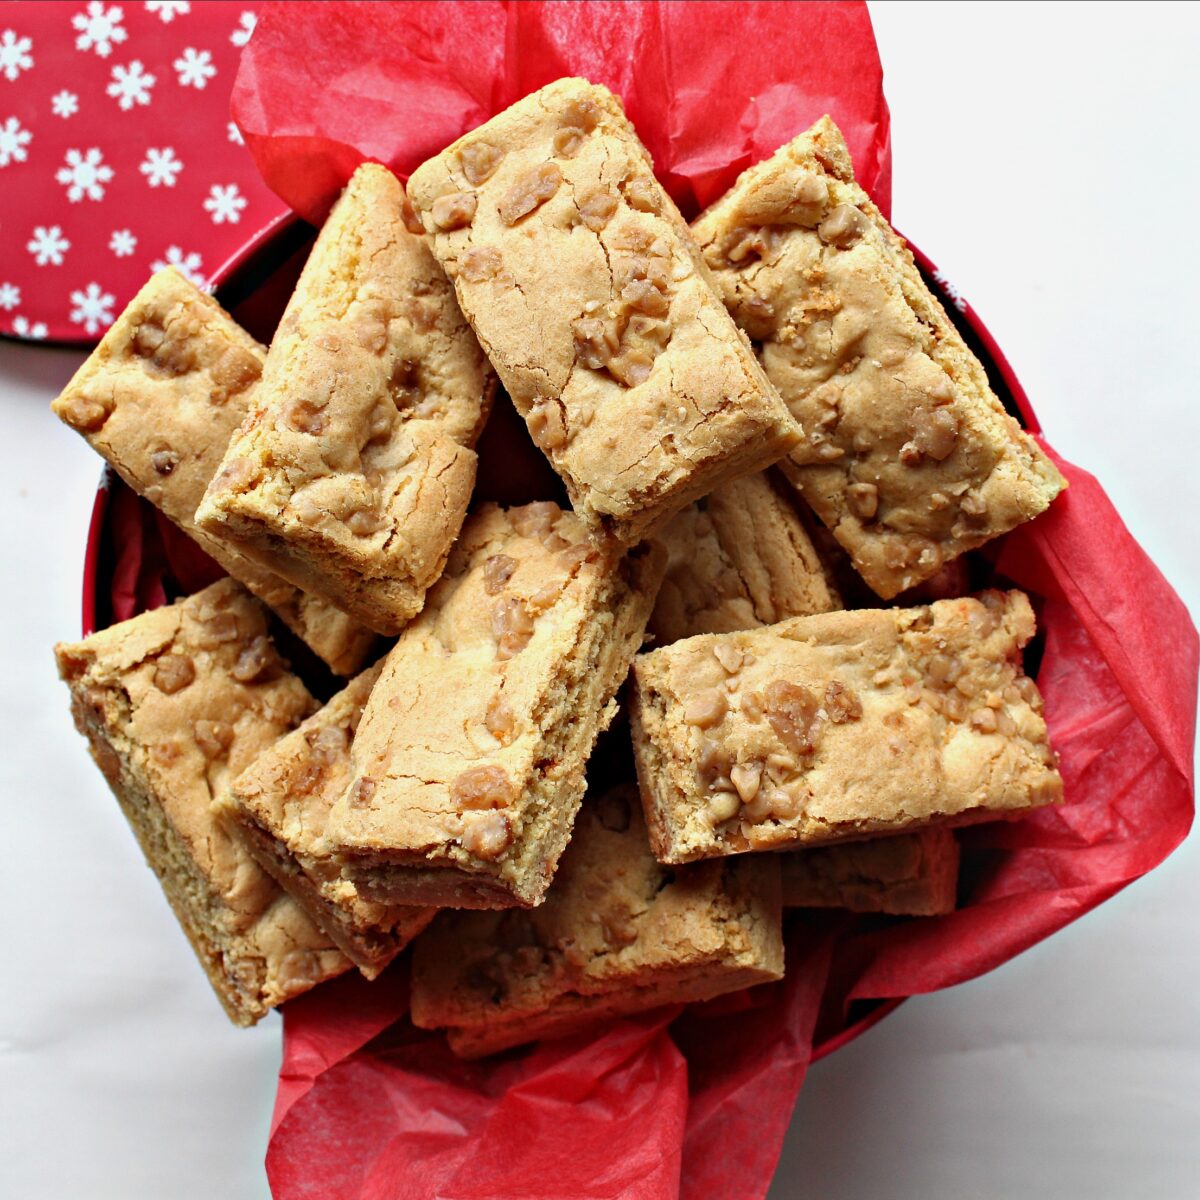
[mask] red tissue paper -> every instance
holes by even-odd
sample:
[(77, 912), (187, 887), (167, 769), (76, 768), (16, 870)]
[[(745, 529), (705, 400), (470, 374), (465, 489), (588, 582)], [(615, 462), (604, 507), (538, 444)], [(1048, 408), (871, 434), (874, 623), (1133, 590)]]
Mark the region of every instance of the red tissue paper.
[[(964, 867), (959, 910), (947, 917), (907, 919), (796, 913), (788, 919), (786, 980), (700, 1005), (663, 1010), (583, 1035), (479, 1062), (459, 1062), (439, 1035), (417, 1030), (407, 1018), (407, 980), (403, 961), (374, 983), (347, 976), (284, 1008), (284, 1058), (266, 1166), (278, 1200), (547, 1200), (622, 1197), (744, 1200), (765, 1195), (807, 1066), (878, 1003), (946, 987), (988, 971), (1086, 912), (1162, 861), (1185, 836), (1192, 819), (1198, 641), (1187, 612), (1089, 474), (1054, 456), (1071, 485), (1046, 514), (971, 557), (977, 582), (1023, 587), (1034, 601), (1043, 638), (1037, 676), (1067, 792), (1062, 807), (963, 831)], [(243, 60), (234, 95), (234, 114), (269, 185), (301, 214), (317, 222), (359, 161), (377, 158), (402, 174), (521, 95), (563, 74), (582, 74), (620, 93), (666, 184), (687, 213), (709, 203), (746, 167), (829, 111), (846, 132), (860, 178), (886, 209), (891, 164), (881, 71), (865, 6), (858, 4), (692, 4), (267, 5)], [(977, 318), (958, 297), (956, 319), (981, 339), (996, 384), (1040, 437), (1033, 409)], [(114, 615), (129, 616), (149, 592), (126, 561), (114, 581)], [(150, 564), (176, 561), (166, 548), (147, 559)]]

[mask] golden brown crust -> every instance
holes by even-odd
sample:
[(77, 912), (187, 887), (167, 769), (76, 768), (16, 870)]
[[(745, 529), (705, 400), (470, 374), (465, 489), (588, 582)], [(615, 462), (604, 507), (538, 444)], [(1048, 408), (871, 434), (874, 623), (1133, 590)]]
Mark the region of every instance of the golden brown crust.
[(393, 635), (420, 610), (426, 588), (437, 578), (465, 514), (475, 476), (474, 443), (487, 414), (494, 383), (485, 358), (457, 308), (452, 289), (423, 239), (404, 227), (402, 186), (386, 168), (366, 163), (357, 170), (322, 229), (269, 351), (251, 412), (230, 445), (196, 515), (201, 526), (234, 538), (248, 554), (304, 587), (319, 591), (378, 632)]
[(378, 902), (483, 907), (538, 904), (567, 840), (584, 788), (584, 765), (596, 738), (616, 711), (612, 699), (639, 647), (666, 557), (659, 545), (643, 545), (624, 556), (594, 547), (580, 518), (546, 501), (505, 511), (489, 504), (469, 519), (422, 616), (404, 631), (367, 703), (352, 747), (355, 781), (334, 804), (326, 827), (327, 852), (338, 857), (363, 895)]
[(211, 299), (171, 267), (153, 276), (127, 307), (51, 407), (55, 414), (82, 435), (133, 490), (145, 497), (225, 569), (261, 599), (335, 671), (349, 675), (361, 667), (377, 644), (377, 637), (326, 600), (302, 590), (247, 557), (221, 535), (198, 528), (193, 517), (235, 431), (247, 415), (266, 352)]
[(711, 495), (677, 513), (660, 535), (668, 550), (668, 567), (649, 626), (659, 646), (702, 633), (721, 633), (773, 624), (786, 618), (840, 609), (839, 595), (803, 524), (789, 501), (779, 494), (765, 473), (756, 473), (720, 486)]
[(749, 850), (782, 849), (864, 837), (934, 823), (958, 824), (1015, 815), (1061, 799), (1062, 790), (1036, 687), (1020, 669), (1020, 650), (1034, 634), (1033, 612), (1022, 592), (990, 592), (979, 597), (940, 601), (924, 608), (840, 612), (793, 619), (755, 631), (691, 638), (637, 658), (632, 712), (636, 758), (652, 844), (660, 860), (671, 863)]
[(530, 911), (443, 913), (415, 945), (412, 982), (412, 1017), (417, 1026), (448, 1029), (451, 1047), (467, 1058), (489, 1053), (542, 1037), (562, 1035), (604, 1018), (670, 1003), (702, 999), (783, 975), (777, 860), (772, 856), (698, 864), (670, 871), (651, 856), (635, 788), (626, 785), (584, 803), (570, 844), (544, 904)]
[(222, 819), (243, 845), (368, 978), (373, 978), (430, 922), (434, 908), (388, 907), (367, 902), (320, 850), (329, 808), (352, 780), (351, 747), (364, 706), (382, 668), (382, 663), (364, 672), (290, 734), (277, 741), (232, 782), (221, 810)]
[(888, 599), (935, 573), (945, 561), (1035, 516), (1046, 508), (1066, 483), (1036, 443), (1005, 413), (982, 368), (925, 284), (906, 246), (857, 184), (841, 134), (827, 116), (768, 160), (744, 172), (731, 190), (692, 225), (725, 304), (759, 347), (761, 362), (808, 436), (780, 466), (853, 558), (856, 567), (878, 595)]
[(233, 776), (307, 715), (313, 706), (309, 693), (276, 654), (266, 635), (266, 611), (236, 582), (227, 578), (181, 602), (153, 610), (75, 643), (55, 647), (60, 674), (69, 686), (76, 723), (116, 796), (222, 1004), (236, 1024), (253, 1024), (274, 1006), (349, 967), (349, 962), (221, 827), (210, 807)]
[(839, 844), (779, 855), (784, 907), (841, 907), (855, 912), (923, 916), (942, 915), (955, 909), (960, 850), (952, 829), (935, 825), (912, 833)]
[(456, 288), (461, 305), (535, 439), (566, 483), (574, 507), (592, 529), (630, 545), (661, 525), (674, 511), (728, 479), (764, 467), (795, 445), (799, 432), (714, 292), (686, 225), (654, 177), (652, 163), (613, 93), (579, 79), (562, 79), (520, 101), (419, 168), (410, 180), (409, 193)]

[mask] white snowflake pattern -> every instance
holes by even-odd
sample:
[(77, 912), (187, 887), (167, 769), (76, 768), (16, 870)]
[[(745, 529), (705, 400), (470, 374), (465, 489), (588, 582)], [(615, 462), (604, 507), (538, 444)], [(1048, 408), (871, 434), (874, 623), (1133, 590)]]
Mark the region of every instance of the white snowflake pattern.
[(84, 290), (75, 290), (71, 292), (70, 297), (73, 307), (70, 313), (72, 323), (83, 325), (87, 334), (94, 335), (103, 326), (111, 325), (113, 318), (112, 308), (116, 298), (111, 294), (104, 292), (99, 284), (91, 281)]
[(27, 37), (18, 37), (14, 30), (6, 29), (0, 35), (0, 72), (10, 81), (15, 81), (23, 70), (29, 70), (33, 65), (34, 61), (30, 52), (32, 48), (32, 39)]
[(173, 245), (168, 247), (164, 258), (156, 260), (151, 264), (151, 271), (156, 273), (169, 267), (174, 267), (190, 281), (198, 287), (207, 288), (208, 282), (201, 270), (203, 260), (198, 252), (185, 253), (179, 246)]
[(934, 280), (939, 286), (945, 295), (959, 312), (966, 312), (967, 302), (959, 290), (944, 274), (940, 269), (935, 269), (933, 273)]
[(230, 121), (227, 126), (228, 140), (232, 143), (240, 146), (244, 144), (244, 139), (236, 123)]
[(106, 91), (108, 95), (117, 99), (122, 110), (127, 112), (136, 105), (147, 106), (151, 103), (151, 90), (156, 82), (156, 76), (145, 71), (142, 61), (134, 59), (128, 66), (115, 65), (112, 71), (112, 80), (107, 86)]
[(43, 322), (30, 322), (24, 315), (19, 315), (13, 318), (12, 327), (12, 333), (19, 337), (35, 340), (44, 340), (48, 335), (48, 326)]
[(149, 186), (154, 187), (164, 186), (173, 187), (176, 182), (176, 176), (183, 168), (184, 164), (177, 158), (173, 147), (159, 148), (148, 148), (146, 157), (139, 167), (140, 172), (146, 176)]
[(90, 0), (84, 13), (78, 13), (72, 19), (72, 26), (80, 32), (75, 43), (77, 49), (84, 52), (94, 49), (98, 56), (106, 58), (111, 54), (113, 45), (123, 43), (128, 35), (122, 24), (124, 17), (123, 9), (118, 6), (106, 8), (102, 0)]
[(256, 27), (257, 17), (255, 13), (248, 11), (243, 11), (239, 18), (239, 26), (230, 34), (230, 42), (236, 46), (243, 47), (247, 45)]
[(18, 306), (21, 301), (21, 293), (19, 287), (9, 282), (0, 283), (0, 307), (6, 311), (10, 311)]
[(12, 162), (24, 162), (27, 158), (26, 146), (32, 141), (32, 132), (22, 128), (17, 118), (10, 115), (0, 126), (0, 168), (6, 167)]
[(108, 246), (111, 252), (118, 258), (131, 256), (135, 252), (138, 238), (128, 229), (113, 231)]
[(235, 224), (241, 220), (241, 212), (247, 207), (247, 200), (241, 195), (236, 183), (223, 186), (213, 185), (203, 204), (204, 209), (210, 213), (214, 224), (230, 223)]
[(79, 100), (77, 94), (66, 90), (62, 90), (54, 95), (51, 100), (52, 110), (55, 115), (65, 119), (75, 115), (79, 109)]
[(113, 178), (114, 170), (104, 163), (101, 151), (96, 148), (90, 148), (84, 152), (70, 148), (66, 155), (66, 165), (58, 170), (56, 177), (58, 182), (68, 187), (67, 196), (71, 203), (79, 202), (84, 196), (93, 201), (104, 199), (105, 186)]
[(176, 15), (187, 15), (190, 11), (190, 5), (189, 0), (147, 0), (144, 6), (147, 11), (153, 14), (157, 14), (164, 24), (170, 24), (174, 19)]
[(52, 265), (57, 266), (62, 265), (64, 255), (71, 245), (70, 241), (66, 239), (60, 226), (55, 225), (48, 227), (38, 226), (34, 228), (31, 239), (27, 244), (27, 250), (33, 255), (38, 266)]
[(202, 90), (207, 86), (207, 81), (216, 75), (216, 68), (212, 63), (212, 54), (206, 50), (199, 51), (189, 46), (183, 51), (183, 55), (172, 63), (178, 75), (178, 81), (181, 86), (190, 86)]

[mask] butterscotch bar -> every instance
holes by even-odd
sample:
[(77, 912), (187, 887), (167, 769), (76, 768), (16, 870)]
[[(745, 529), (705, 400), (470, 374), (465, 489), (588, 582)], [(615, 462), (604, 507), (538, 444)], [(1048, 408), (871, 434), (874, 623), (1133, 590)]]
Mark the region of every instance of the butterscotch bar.
[(478, 1057), (539, 1038), (569, 1034), (602, 1020), (671, 1003), (700, 1000), (782, 976), (784, 965), (776, 856), (728, 859), (669, 870), (657, 864), (650, 851), (635, 788), (626, 786), (585, 801), (559, 871), (543, 905), (530, 911), (444, 912), (414, 946), (411, 1009), (415, 1025), (447, 1029), (450, 1045), (460, 1056)]
[(60, 674), (69, 686), (75, 722), (114, 793), (220, 1001), (235, 1024), (251, 1025), (277, 1004), (348, 968), (350, 963), (221, 827), (209, 805), (232, 777), (312, 711), (313, 699), (276, 653), (266, 633), (266, 610), (236, 582), (228, 578), (178, 603), (144, 613), (73, 644), (59, 644), (55, 651)]
[(959, 824), (1010, 816), (1060, 800), (1062, 791), (1035, 683), (1021, 672), (1020, 651), (1036, 631), (1033, 614), (1025, 594), (992, 592), (911, 609), (861, 610), (796, 618), (759, 630), (691, 638), (637, 658), (632, 716), (636, 761), (652, 844), (661, 862), (673, 863), (750, 850), (795, 848), (936, 824)]
[(912, 833), (819, 847), (779, 855), (784, 907), (839, 907), (862, 913), (926, 916), (941, 915), (955, 910), (960, 851), (952, 829), (936, 825)]
[(226, 539), (197, 527), (193, 516), (234, 432), (245, 416), (262, 369), (265, 351), (212, 300), (172, 268), (157, 273), (137, 294), (51, 407), (58, 417), (82, 435), (133, 490), (150, 501), (221, 566), (265, 602), (336, 672), (349, 675), (361, 667), (378, 641), (375, 635), (323, 598), (300, 589), (245, 556)]
[(381, 663), (361, 674), (302, 725), (262, 754), (234, 780), (221, 807), (222, 818), (263, 869), (270, 873), (367, 978), (373, 978), (431, 921), (434, 908), (386, 907), (366, 902), (336, 868), (313, 851), (321, 839), (330, 806), (351, 782), (350, 748), (366, 701), (382, 667)]
[(649, 626), (660, 646), (696, 634), (729, 632), (775, 623), (788, 617), (840, 609), (839, 595), (804, 526), (789, 500), (781, 496), (765, 473), (757, 473), (729, 482), (674, 516), (660, 535), (668, 549), (668, 567)]
[(660, 545), (646, 543), (623, 557), (609, 547), (596, 548), (580, 518), (545, 502), (504, 511), (489, 504), (467, 521), (442, 579), (432, 590), (424, 613), (399, 637), (367, 702), (351, 750), (355, 781), (333, 805), (325, 827), (325, 848), (364, 898), (378, 903), (488, 908), (538, 904), (551, 880), (585, 790), (584, 767), (598, 733), (608, 725), (615, 711), (614, 695), (640, 645), (666, 558)]
[(408, 192), (458, 293), (459, 302), (536, 441), (566, 484), (574, 508), (592, 528), (630, 545), (664, 522), (670, 514), (725, 480), (764, 467), (795, 445), (800, 433), (719, 301), (685, 223), (654, 177), (652, 163), (614, 95), (581, 79), (563, 79), (521, 100), (416, 170)]
[(386, 168), (368, 163), (357, 170), (320, 233), (275, 337), (248, 418), (233, 439), (196, 515), (200, 527), (234, 539), (243, 551), (298, 585), (319, 592), (380, 634), (394, 634), (419, 611), (427, 587), (437, 578), (466, 511), (475, 475), (474, 441), (485, 419), (493, 384), (484, 356), (456, 306), (452, 289), (422, 238), (404, 226), (402, 187)]
[(852, 165), (840, 132), (827, 116), (768, 160), (744, 172), (730, 191), (692, 225), (718, 289), (735, 318), (760, 348), (761, 364), (808, 435), (780, 466), (848, 552), (867, 583), (886, 599), (934, 574), (943, 563), (1044, 511), (1066, 483), (1047, 457), (1006, 412), (988, 384), (986, 374), (924, 282), (905, 244), (854, 180)]

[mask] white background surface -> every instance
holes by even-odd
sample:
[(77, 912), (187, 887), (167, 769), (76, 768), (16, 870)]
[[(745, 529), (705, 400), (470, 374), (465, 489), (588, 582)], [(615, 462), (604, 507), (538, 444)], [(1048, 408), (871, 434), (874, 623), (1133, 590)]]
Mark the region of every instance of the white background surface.
[[(1020, 376), (1055, 447), (1099, 476), (1129, 525), (1192, 609), (1200, 607), (1197, 461), (1198, 178), (1193, 120), (1200, 111), (1200, 9), (1186, 5), (894, 4), (872, 6), (893, 117), (896, 222), (975, 303)], [(0, 1192), (3, 1196), (260, 1200), (268, 1194), (262, 1164), (278, 1060), (279, 1018), (243, 1032), (226, 1023), (68, 716), (65, 691), (54, 675), (50, 643), (78, 635), (81, 558), (99, 463), (80, 439), (51, 418), (46, 405), (82, 357), (72, 352), (0, 344), (4, 594), (0, 778), (7, 857), (0, 878), (4, 963), (0, 976)], [(1192, 838), (1161, 868), (1095, 912), (991, 975), (934, 997), (912, 1000), (868, 1035), (812, 1069), (799, 1102), (772, 1194), (773, 1200), (1132, 1197), (1189, 1200), (1200, 1195), (1200, 850)], [(0, 260), (17, 239), (2, 232)]]

